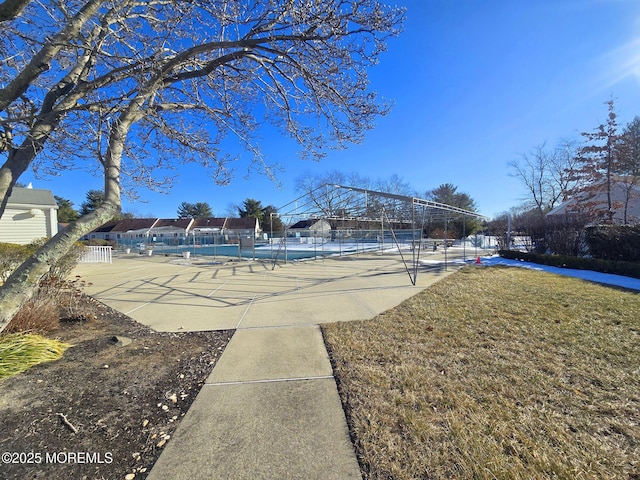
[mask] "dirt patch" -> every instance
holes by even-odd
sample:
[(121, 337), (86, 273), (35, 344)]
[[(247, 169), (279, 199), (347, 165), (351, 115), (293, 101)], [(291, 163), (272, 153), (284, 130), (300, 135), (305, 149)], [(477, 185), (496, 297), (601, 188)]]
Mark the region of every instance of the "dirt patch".
[[(188, 409), (232, 336), (232, 331), (185, 333), (157, 333), (122, 314), (90, 298), (84, 297), (94, 315), (91, 320), (79, 322), (65, 322), (53, 336), (73, 345), (65, 353), (61, 360), (36, 366), (17, 376), (0, 382), (0, 478), (7, 479), (124, 479), (126, 475), (135, 474), (135, 480), (145, 478)], [(115, 336), (129, 338), (131, 343), (120, 347), (114, 340)]]

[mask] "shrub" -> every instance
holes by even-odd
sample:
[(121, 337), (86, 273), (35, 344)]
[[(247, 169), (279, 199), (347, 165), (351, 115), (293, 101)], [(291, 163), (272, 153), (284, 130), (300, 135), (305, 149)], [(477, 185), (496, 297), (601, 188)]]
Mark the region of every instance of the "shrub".
[(567, 215), (563, 216), (547, 216), (544, 223), (544, 240), (542, 243), (545, 249), (539, 248), (536, 250), (541, 253), (548, 251), (559, 255), (570, 256), (578, 256), (584, 254), (587, 248), (585, 240), (584, 230), (587, 220), (584, 216), (574, 215)]
[[(68, 281), (67, 277), (78, 261), (84, 250), (84, 246), (76, 244), (71, 250), (51, 266), (49, 271), (42, 279), (35, 295), (25, 303), (4, 330), (5, 333), (22, 332), (26, 331), (46, 334), (58, 329), (60, 318), (85, 320), (90, 316), (79, 301), (81, 285), (76, 281)], [(7, 265), (9, 265), (8, 258), (13, 258), (12, 271), (30, 255), (34, 253), (47, 239), (42, 239), (25, 246), (6, 244), (12, 246), (4, 250), (13, 253), (5, 255)]]
[[(0, 243), (0, 281), (4, 282), (18, 266), (20, 266), (26, 259), (37, 251), (48, 239), (40, 239), (29, 244), (23, 245), (8, 243)], [(84, 250), (84, 246), (80, 243), (76, 243), (69, 252), (52, 265), (50, 270), (43, 280), (45, 282), (50, 282), (52, 278), (63, 279), (70, 273), (77, 263)]]
[(28, 250), (27, 246), (9, 243), (0, 243), (0, 281), (4, 282), (10, 275), (28, 256)]
[(59, 284), (63, 283), (76, 265), (85, 251), (85, 246), (77, 242), (70, 250), (55, 263), (51, 265), (50, 269), (46, 276), (43, 278), (42, 283), (48, 283)]
[[(64, 255), (54, 263), (50, 265), (50, 270), (41, 281), (41, 286), (50, 284), (63, 282), (77, 264), (85, 250), (85, 246), (78, 242)], [(22, 256), (20, 261), (16, 267), (34, 253), (47, 242), (48, 238), (43, 238), (22, 246), (17, 245), (22, 248)]]
[(499, 255), (504, 258), (528, 261), (545, 265), (568, 268), (583, 270), (588, 270), (606, 273), (615, 274), (637, 278), (640, 278), (640, 262), (618, 261), (561, 255), (554, 255), (538, 254), (509, 250), (500, 250)]
[(60, 312), (56, 296), (52, 296), (50, 291), (39, 290), (37, 294), (26, 302), (8, 324), (3, 333), (32, 332), (46, 335), (59, 328)]
[(82, 241), (82, 244), (88, 246), (111, 246), (116, 249), (117, 243), (113, 241), (102, 239), (94, 238), (96, 239), (93, 239)]
[(613, 260), (640, 261), (640, 225), (598, 225), (585, 228), (585, 236), (589, 251), (593, 257), (604, 259)]

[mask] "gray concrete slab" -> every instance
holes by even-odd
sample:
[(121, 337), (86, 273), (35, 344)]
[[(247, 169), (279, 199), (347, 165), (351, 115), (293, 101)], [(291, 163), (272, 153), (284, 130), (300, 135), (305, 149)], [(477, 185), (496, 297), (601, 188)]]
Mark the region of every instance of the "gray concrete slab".
[(333, 373), (319, 326), (312, 327), (291, 327), (246, 329), (236, 331), (206, 383), (248, 382), (253, 381), (268, 380), (331, 377)]
[(242, 306), (233, 308), (229, 307), (207, 307), (200, 305), (186, 305), (166, 303), (140, 304), (137, 309), (132, 310), (127, 313), (130, 317), (158, 331), (169, 332), (202, 331), (236, 329), (248, 307)]
[(323, 379), (224, 385), (205, 385), (147, 478), (151, 480), (199, 480), (222, 479), (230, 480), (287, 479), (349, 480), (362, 478), (349, 436), (334, 379)]
[(239, 262), (231, 264), (188, 263), (168, 257), (136, 257), (116, 260), (110, 265), (80, 265), (75, 272), (91, 283), (86, 292), (107, 304), (158, 330), (171, 331), (224, 328), (250, 328), (263, 326), (300, 325), (368, 318), (399, 303), (444, 274), (446, 272), (420, 273), (417, 287), (412, 286), (406, 271), (397, 256), (362, 255), (355, 260), (349, 257), (302, 262), (281, 266), (271, 271), (269, 264)]

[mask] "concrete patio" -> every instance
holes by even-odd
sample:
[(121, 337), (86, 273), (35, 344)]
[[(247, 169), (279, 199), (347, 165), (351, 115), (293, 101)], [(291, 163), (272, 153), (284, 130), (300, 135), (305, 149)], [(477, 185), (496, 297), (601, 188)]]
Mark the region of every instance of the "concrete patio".
[(187, 260), (181, 258), (130, 256), (115, 259), (113, 264), (81, 264), (74, 273), (91, 283), (86, 292), (104, 303), (159, 331), (186, 331), (236, 329), (235, 333), (209, 378), (149, 475), (150, 480), (168, 479), (356, 479), (361, 477), (319, 323), (368, 319), (400, 303), (455, 270), (455, 266), (444, 269), (436, 255), (428, 268), (422, 268), (414, 287), (398, 254), (368, 254), (281, 265), (272, 270), (272, 263), (240, 261), (218, 264), (204, 258)]

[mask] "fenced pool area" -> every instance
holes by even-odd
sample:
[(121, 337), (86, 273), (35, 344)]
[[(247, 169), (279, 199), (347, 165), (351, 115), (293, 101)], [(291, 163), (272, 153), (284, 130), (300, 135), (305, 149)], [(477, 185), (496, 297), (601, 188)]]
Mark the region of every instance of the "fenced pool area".
[[(293, 241), (258, 244), (247, 247), (240, 244), (206, 244), (184, 245), (156, 245), (143, 249), (147, 251), (152, 250), (152, 254), (172, 254), (193, 257), (203, 256), (216, 258), (221, 257), (231, 257), (261, 260), (293, 261), (370, 252), (381, 251), (384, 245), (377, 241), (363, 242), (322, 242), (302, 243)], [(386, 247), (391, 247), (390, 242)]]
[(487, 249), (496, 248), (488, 246), (487, 238), (469, 238), (464, 241), (454, 241), (453, 239), (415, 238), (412, 231), (393, 232), (376, 230), (360, 230), (350, 232), (347, 236), (343, 231), (336, 234), (320, 236), (303, 235), (279, 237), (253, 237), (237, 235), (213, 235), (174, 237), (149, 237), (145, 239), (120, 239), (115, 251), (133, 254), (156, 256), (174, 256), (197, 259), (211, 259), (215, 261), (235, 259), (257, 260), (276, 263), (318, 259), (347, 255), (355, 255), (369, 253), (403, 253), (419, 257), (420, 253), (444, 251), (446, 257), (447, 247), (458, 245), (477, 256), (480, 250), (486, 253)]

